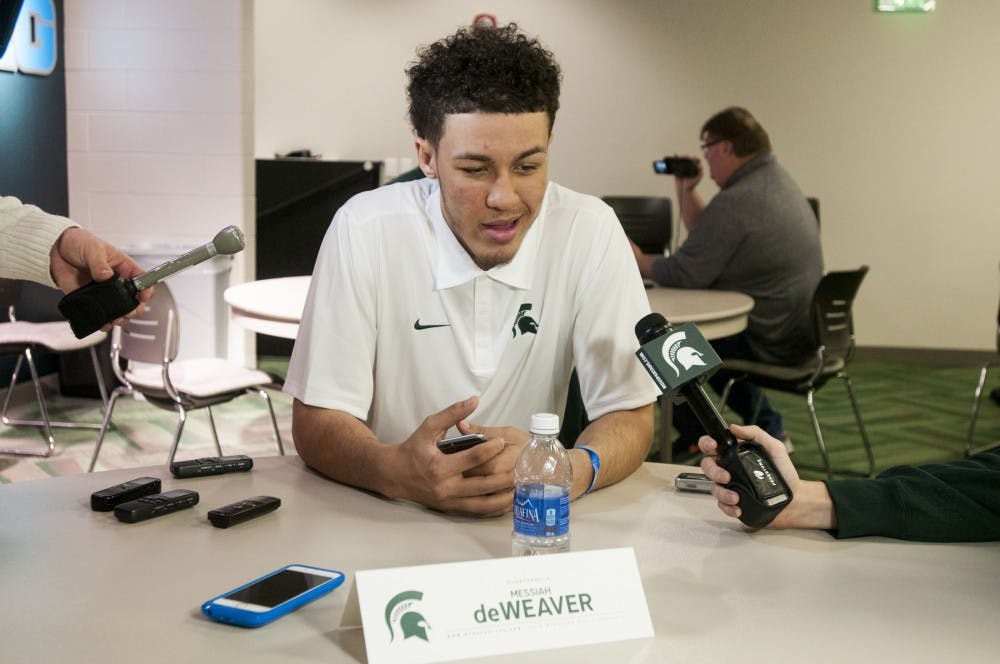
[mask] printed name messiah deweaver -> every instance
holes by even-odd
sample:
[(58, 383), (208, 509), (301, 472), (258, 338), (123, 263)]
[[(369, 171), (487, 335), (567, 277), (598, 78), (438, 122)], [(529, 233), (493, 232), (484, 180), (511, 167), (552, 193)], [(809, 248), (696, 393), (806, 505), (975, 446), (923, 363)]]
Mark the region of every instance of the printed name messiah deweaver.
[(487, 609), (483, 603), (474, 613), (474, 619), (479, 623), (535, 618), (550, 615), (560, 615), (564, 613), (579, 613), (587, 611), (593, 612), (591, 604), (591, 596), (586, 593), (581, 593), (551, 597), (542, 597), (537, 599), (525, 599), (502, 602), (497, 607)]

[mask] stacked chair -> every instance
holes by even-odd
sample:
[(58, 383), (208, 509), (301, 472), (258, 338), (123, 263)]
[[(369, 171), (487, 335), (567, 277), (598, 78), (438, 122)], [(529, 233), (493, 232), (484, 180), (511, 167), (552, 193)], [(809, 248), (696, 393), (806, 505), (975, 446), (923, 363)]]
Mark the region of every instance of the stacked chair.
[(114, 328), (112, 335), (112, 366), (122, 386), (113, 391), (89, 468), (93, 472), (107, 430), (111, 425), (115, 406), (121, 395), (139, 393), (152, 405), (177, 412), (178, 419), (167, 464), (174, 460), (188, 411), (202, 409), (207, 412), (215, 445), (220, 457), (222, 452), (211, 407), (228, 402), (245, 395), (255, 394), (263, 398), (267, 405), (279, 453), (283, 455), (284, 450), (270, 398), (264, 388), (276, 386), (273, 377), (262, 371), (243, 367), (221, 358), (177, 359), (179, 339), (178, 313), (177, 306), (168, 286), (162, 282), (156, 286), (144, 312), (128, 321), (124, 326)]
[[(42, 430), (46, 443), (45, 447), (40, 449), (0, 449), (0, 454), (49, 457), (56, 448), (52, 430), (57, 428), (80, 429), (100, 429), (101, 425), (50, 420), (42, 385), (35, 360), (35, 355), (42, 352), (63, 353), (88, 349), (90, 354), (104, 408), (108, 406), (108, 395), (95, 348), (107, 338), (105, 332), (96, 332), (82, 339), (77, 339), (67, 321), (43, 322), (17, 321), (16, 309), (21, 293), (22, 281), (0, 278), (0, 306), (6, 312), (7, 322), (0, 322), (0, 355), (16, 355), (17, 359), (0, 417), (4, 425), (37, 427)], [(29, 369), (41, 419), (20, 419), (9, 417), (8, 412), (19, 372), (25, 363)]]

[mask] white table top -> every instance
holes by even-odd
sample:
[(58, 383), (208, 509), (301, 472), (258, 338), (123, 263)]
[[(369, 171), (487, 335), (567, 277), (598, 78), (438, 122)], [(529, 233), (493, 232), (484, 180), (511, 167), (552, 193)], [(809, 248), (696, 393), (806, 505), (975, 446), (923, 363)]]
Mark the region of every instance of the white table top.
[[(298, 457), (258, 458), (253, 472), (175, 481), (163, 466), (83, 475), (0, 486), (0, 626), (0, 660), (7, 662), (235, 662), (364, 662), (362, 630), (338, 628), (353, 574), (360, 570), (509, 556), (511, 517), (481, 520), (445, 516), (408, 503), (397, 503), (326, 480), (305, 469)], [(820, 531), (747, 532), (717, 511), (711, 496), (675, 492), (672, 478), (686, 467), (646, 463), (629, 479), (571, 504), (572, 547), (575, 551), (634, 546), (655, 633), (655, 638), (490, 659), (494, 662), (684, 662), (846, 662), (870, 657), (889, 662), (994, 662), (1000, 647), (996, 626), (1000, 597), (1000, 544), (922, 544), (875, 538), (839, 541)], [(343, 587), (264, 628), (248, 630), (211, 622), (200, 615), (200, 602), (292, 561), (335, 568), (349, 575)], [(186, 487), (200, 492), (201, 502), (194, 508), (133, 525), (89, 509), (89, 493), (145, 474), (162, 478), (164, 490)], [(242, 498), (261, 494), (278, 496), (283, 504), (277, 512), (224, 531), (210, 527), (205, 512)]]
[(653, 287), (646, 290), (652, 312), (661, 313), (673, 324), (692, 322), (698, 325), (699, 329), (707, 339), (716, 339), (738, 333), (747, 327), (748, 314), (753, 307), (754, 301), (750, 296), (739, 292), (718, 290)]
[[(231, 308), (232, 319), (249, 330), (288, 338), (295, 338), (305, 302), (311, 277), (301, 276), (254, 281), (231, 287), (225, 291), (224, 298)], [(743, 293), (729, 291), (665, 288), (655, 287), (646, 290), (652, 311), (663, 314), (672, 323), (696, 322), (706, 338), (712, 339), (732, 335), (746, 328), (747, 316), (753, 305), (753, 299)]]
[(311, 276), (297, 276), (254, 281), (230, 287), (224, 293), (224, 299), (230, 307), (231, 319), (248, 330), (279, 337), (295, 339), (297, 334), (311, 279)]

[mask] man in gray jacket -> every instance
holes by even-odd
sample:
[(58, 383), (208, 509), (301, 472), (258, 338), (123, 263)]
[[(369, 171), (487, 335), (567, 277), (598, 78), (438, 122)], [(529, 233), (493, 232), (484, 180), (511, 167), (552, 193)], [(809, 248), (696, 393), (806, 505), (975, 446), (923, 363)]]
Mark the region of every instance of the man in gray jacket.
[[(768, 133), (746, 109), (732, 106), (711, 117), (701, 129), (702, 151), (712, 179), (721, 191), (706, 205), (695, 190), (703, 175), (700, 159), (695, 177), (675, 177), (678, 206), (689, 236), (676, 253), (668, 257), (643, 254), (633, 245), (641, 274), (663, 286), (733, 290), (745, 293), (755, 299), (747, 330), (742, 333), (712, 342), (721, 357), (792, 364), (805, 360), (813, 347), (809, 307), (815, 289), (824, 271), (817, 219), (800, 189), (772, 154)], [(775, 438), (784, 439), (782, 419), (755, 386), (744, 381), (736, 384), (727, 404), (749, 424), (757, 424)], [(681, 436), (679, 452), (696, 451), (697, 437), (704, 432), (686, 406), (675, 410), (675, 424)], [(758, 397), (764, 398), (757, 422), (748, 422)]]

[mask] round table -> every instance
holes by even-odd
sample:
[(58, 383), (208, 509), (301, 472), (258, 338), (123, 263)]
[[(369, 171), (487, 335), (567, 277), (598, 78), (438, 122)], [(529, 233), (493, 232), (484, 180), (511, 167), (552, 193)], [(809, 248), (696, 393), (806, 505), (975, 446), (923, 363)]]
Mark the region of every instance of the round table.
[(224, 293), (224, 299), (230, 307), (231, 319), (247, 330), (279, 337), (292, 339), (296, 337), (311, 279), (311, 276), (295, 276), (254, 281), (230, 287)]
[(752, 297), (739, 292), (730, 291), (653, 287), (646, 289), (651, 311), (663, 314), (671, 324), (695, 323), (703, 335), (710, 340), (724, 337), (739, 333), (747, 327), (748, 316), (754, 304)]
[[(295, 338), (311, 280), (308, 275), (254, 281), (231, 287), (225, 291), (224, 298), (231, 309), (232, 320), (251, 331), (287, 338)], [(662, 313), (670, 322), (676, 324), (690, 322), (696, 323), (704, 336), (710, 340), (735, 334), (746, 328), (748, 312), (753, 308), (753, 300), (745, 294), (729, 291), (653, 287), (646, 290), (652, 312)]]

